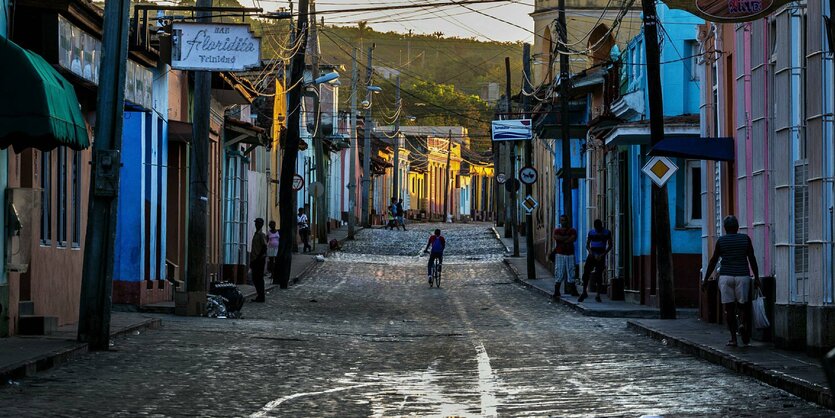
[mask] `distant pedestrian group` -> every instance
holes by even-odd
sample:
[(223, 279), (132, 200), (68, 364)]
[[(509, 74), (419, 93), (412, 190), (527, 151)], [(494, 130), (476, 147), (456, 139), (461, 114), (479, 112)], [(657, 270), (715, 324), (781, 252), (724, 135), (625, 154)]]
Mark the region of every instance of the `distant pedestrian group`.
[(390, 204), (387, 208), (387, 221), (386, 228), (391, 230), (396, 229), (401, 227), (405, 231), (406, 229), (404, 217), (403, 200), (401, 199), (397, 200), (394, 198), (392, 198)]

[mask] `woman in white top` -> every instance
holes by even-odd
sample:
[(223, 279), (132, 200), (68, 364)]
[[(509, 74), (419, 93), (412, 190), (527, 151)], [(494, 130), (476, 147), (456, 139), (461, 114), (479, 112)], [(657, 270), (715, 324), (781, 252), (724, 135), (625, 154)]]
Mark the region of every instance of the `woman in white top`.
[(298, 215), (297, 219), (298, 231), (304, 245), (304, 253), (313, 250), (309, 243), (310, 232), (310, 227), (307, 215), (305, 214), (305, 210), (303, 207), (298, 209)]
[(266, 234), (267, 240), (267, 255), (269, 262), (269, 272), (272, 278), (277, 277), (276, 272), (276, 261), (279, 245), (280, 235), (278, 229), (277, 231), (275, 221), (270, 221), (268, 225), (269, 228)]

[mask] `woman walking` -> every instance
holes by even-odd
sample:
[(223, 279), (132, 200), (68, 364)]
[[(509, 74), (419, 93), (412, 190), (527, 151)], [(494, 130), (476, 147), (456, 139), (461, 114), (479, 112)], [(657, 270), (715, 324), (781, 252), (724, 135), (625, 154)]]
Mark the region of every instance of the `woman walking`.
[(297, 222), (299, 234), (302, 240), (304, 247), (302, 252), (307, 252), (313, 250), (309, 242), (310, 232), (310, 227), (307, 215), (305, 213), (305, 208), (302, 207), (298, 209), (298, 213)]
[(270, 221), (268, 225), (267, 240), (267, 246), (268, 268), (271, 278), (275, 279), (277, 276), (277, 256), (279, 245), (279, 241), (280, 235), (278, 229), (277, 231), (275, 221)]

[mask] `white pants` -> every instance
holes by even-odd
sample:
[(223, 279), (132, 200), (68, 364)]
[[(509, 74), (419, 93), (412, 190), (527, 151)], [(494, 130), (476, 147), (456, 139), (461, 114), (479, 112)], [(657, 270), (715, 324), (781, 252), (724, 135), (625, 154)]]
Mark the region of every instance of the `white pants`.
[(557, 283), (563, 282), (564, 280), (568, 283), (575, 283), (574, 272), (575, 265), (574, 260), (574, 255), (566, 255), (556, 254), (554, 274)]

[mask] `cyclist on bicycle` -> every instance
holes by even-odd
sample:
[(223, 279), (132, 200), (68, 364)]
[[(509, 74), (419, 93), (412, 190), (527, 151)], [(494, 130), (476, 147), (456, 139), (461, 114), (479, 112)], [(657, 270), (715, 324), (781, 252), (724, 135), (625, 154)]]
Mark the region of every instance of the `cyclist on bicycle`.
[(445, 239), (441, 234), (441, 230), (437, 228), (429, 239), (424, 250), (424, 253), (429, 252), (431, 246), (431, 250), (428, 265), (428, 281), (432, 284), (433, 274), (433, 263), (436, 258), (439, 262), (439, 273), (443, 259), (443, 254), (445, 247)]

